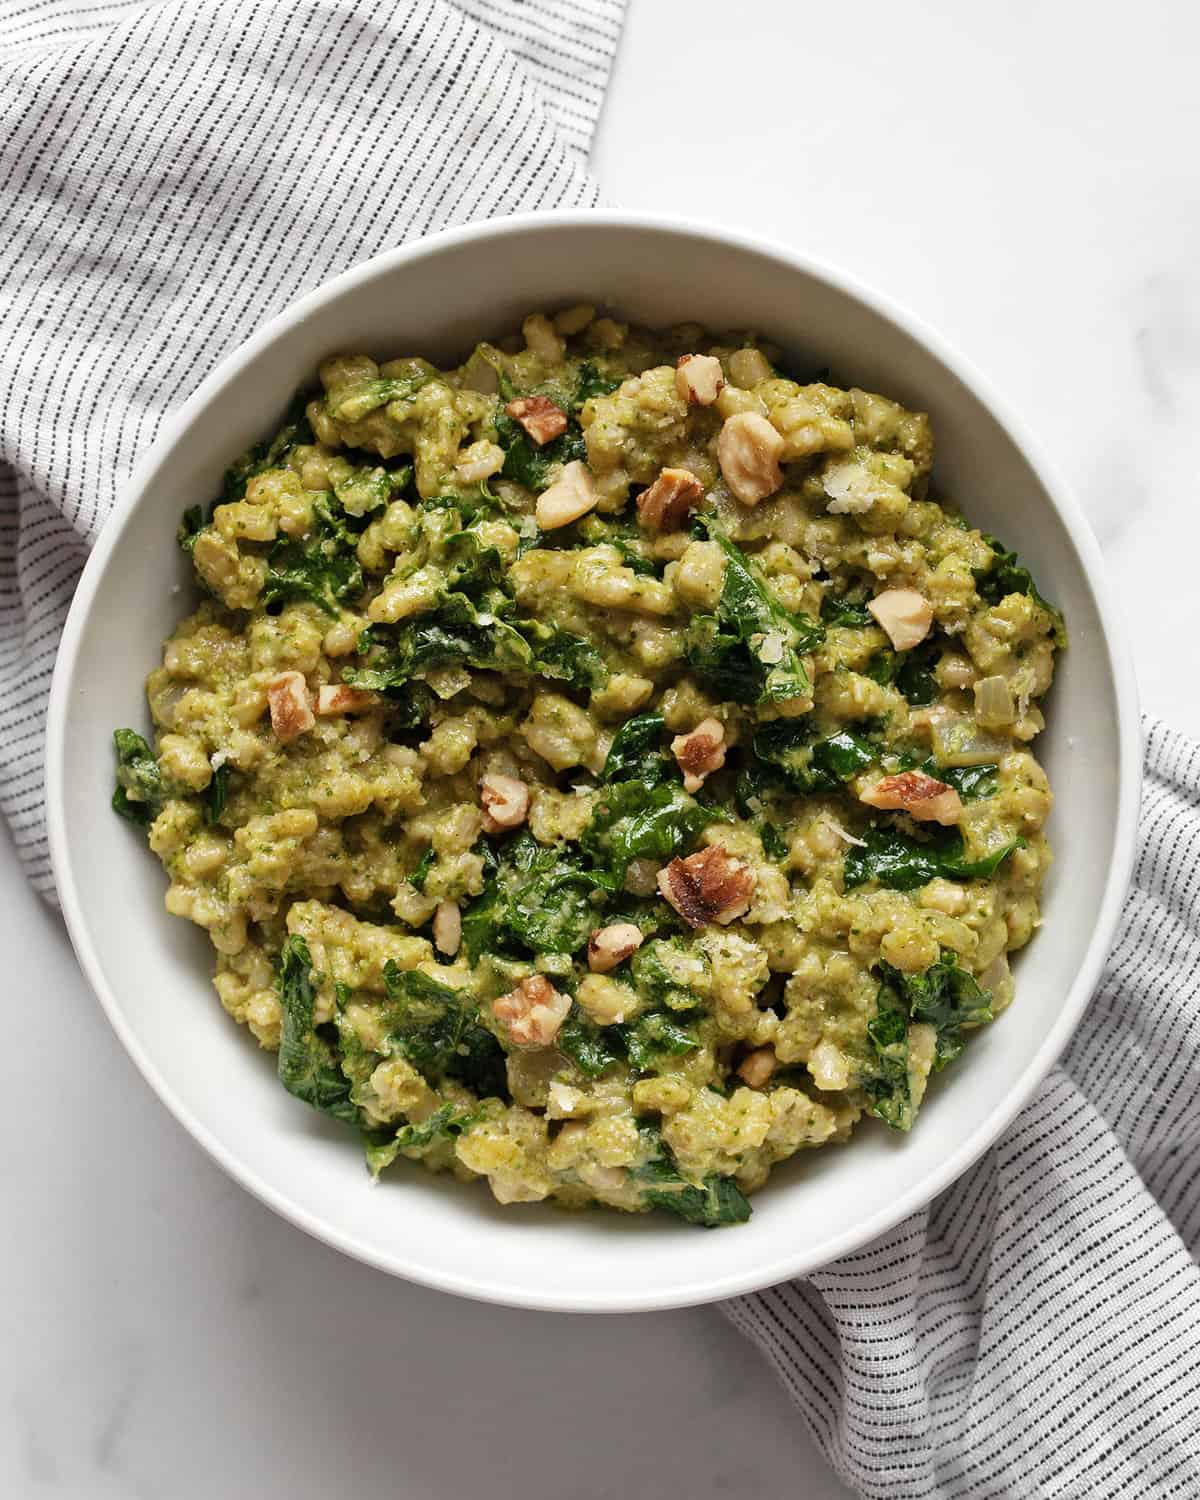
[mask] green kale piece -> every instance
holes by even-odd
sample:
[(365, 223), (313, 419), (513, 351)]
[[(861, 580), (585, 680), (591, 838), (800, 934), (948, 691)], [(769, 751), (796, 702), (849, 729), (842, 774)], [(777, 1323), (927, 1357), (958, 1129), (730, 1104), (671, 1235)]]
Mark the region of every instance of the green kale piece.
[(638, 781), (647, 786), (657, 785), (671, 774), (672, 763), (664, 742), (665, 722), (661, 712), (650, 712), (628, 719), (615, 734), (599, 778), (606, 784), (624, 781)]
[(278, 1076), (284, 1087), (292, 1094), (318, 1111), (349, 1124), (358, 1124), (359, 1113), (351, 1098), (351, 1083), (341, 1069), (336, 1048), (314, 1029), (313, 1018), (316, 994), (311, 957), (305, 939), (293, 934), (285, 940), (280, 954), (277, 978), (277, 989), (282, 1011), (281, 1041), (278, 1056)]
[(760, 819), (755, 825), (766, 856), (772, 860), (781, 860), (788, 854), (789, 846), (777, 828), (771, 823), (765, 819)]
[(446, 1103), (421, 1122), (403, 1124), (391, 1137), (376, 1133), (365, 1136), (365, 1152), (368, 1166), (373, 1178), (377, 1178), (403, 1152), (425, 1150), (441, 1137), (460, 1135), (479, 1119), (478, 1112), (461, 1110), (451, 1103)]
[(145, 739), (130, 729), (118, 729), (112, 734), (117, 758), (116, 783), (111, 801), (112, 809), (125, 819), (146, 828), (157, 815), (166, 797), (160, 768), (151, 748)]
[(534, 955), (542, 953), (570, 954), (580, 949), (597, 923), (598, 906), (595, 900), (596, 882), (566, 850), (566, 846), (541, 846), (528, 832), (518, 835), (507, 850), (498, 876), (504, 903), (500, 923), (507, 938)]
[(356, 554), (357, 538), (346, 526), (344, 514), (333, 499), (326, 497), (314, 503), (314, 526), (306, 537), (294, 539), (282, 538), (273, 545), (267, 557), (267, 574), (262, 596), (266, 608), (296, 600), (308, 600), (336, 619), (339, 602), (363, 589), (363, 573)]
[(883, 985), (878, 993), (876, 1013), (868, 1023), (867, 1032), (872, 1051), (871, 1071), (860, 1079), (860, 1085), (868, 1097), (870, 1111), (897, 1131), (906, 1132), (911, 1129), (915, 1116), (909, 1080), (909, 1051), (908, 1022), (899, 997), (890, 987)]
[(599, 651), (585, 640), (565, 630), (532, 620), (518, 624), (517, 628), (529, 645), (533, 654), (529, 668), (538, 675), (567, 683), (579, 691), (590, 691), (603, 687), (609, 677), (609, 670)]
[(909, 1131), (915, 1117), (909, 1082), (909, 1026), (915, 1022), (932, 1026), (936, 1035), (933, 1069), (940, 1069), (963, 1051), (963, 1027), (980, 1025), (993, 1020), (992, 997), (967, 970), (959, 965), (955, 951), (943, 949), (935, 963), (924, 971), (908, 975), (883, 960), (878, 965), (881, 978), (876, 1011), (867, 1028), (873, 1054), (873, 1074), (862, 1082), (873, 1112), (897, 1130)]
[(423, 893), (428, 875), (436, 857), (434, 849), (430, 846), (425, 850), (414, 869), (407, 878), (410, 885), (419, 892)]
[(698, 803), (675, 782), (649, 786), (637, 781), (623, 781), (602, 789), (594, 805), (591, 819), (580, 840), (580, 846), (594, 861), (591, 878), (608, 890), (617, 891), (622, 887), (630, 863), (637, 858), (666, 859), (690, 849), (696, 835), (712, 822), (724, 820), (719, 810)]
[(555, 1040), (555, 1045), (559, 1052), (570, 1059), (586, 1077), (595, 1078), (623, 1059), (621, 1039), (615, 1028), (599, 1028), (574, 1004), (571, 1011), (562, 1025)]
[(953, 950), (943, 949), (938, 959), (930, 968), (915, 974), (906, 974), (881, 959), (879, 967), (884, 983), (902, 997), (912, 1021), (933, 1025), (937, 1038), (933, 1068), (939, 1069), (963, 1050), (962, 1027), (985, 1024), (993, 1019), (992, 994), (982, 987), (971, 973), (958, 964), (957, 955)]
[(659, 1056), (680, 1056), (699, 1047), (700, 1043), (693, 1031), (671, 1016), (662, 1012), (651, 1012), (628, 1026), (620, 1028), (625, 1051), (631, 1066), (635, 1071), (642, 1072), (649, 1070)]
[(844, 858), (844, 885), (847, 890), (873, 879), (885, 887), (905, 891), (915, 889), (938, 877), (957, 880), (990, 877), (1014, 850), (1024, 844), (1022, 839), (1014, 838), (981, 859), (972, 861), (965, 858), (962, 835), (954, 828), (937, 833), (926, 840), (917, 840), (890, 826), (878, 826), (865, 830), (862, 846), (849, 848)]
[[(787, 610), (773, 599), (757, 564), (708, 523), (700, 522), (725, 553), (725, 571), (721, 597), (715, 614), (694, 614), (687, 630), (687, 659), (702, 685), (717, 698), (749, 704), (784, 701), (809, 694), (812, 685), (800, 657), (824, 639), (824, 626), (806, 615)], [(779, 653), (775, 661), (763, 661), (761, 653), (765, 648), (770, 656)]]
[(867, 606), (867, 599), (865, 595), (845, 596), (826, 594), (821, 603), (820, 617), (824, 624), (850, 628), (862, 628), (876, 623)]
[(578, 369), (576, 390), (572, 399), (572, 412), (577, 413), (588, 399), (609, 394), (621, 385), (621, 379), (604, 376), (592, 361), (584, 361)]
[(708, 961), (702, 951), (678, 939), (657, 938), (643, 944), (633, 955), (630, 965), (632, 981), (640, 997), (655, 1008), (664, 1007), (676, 1011), (690, 1011), (701, 1003), (699, 996), (677, 982), (664, 961), (663, 954), (668, 950), (683, 952), (689, 957), (698, 959), (707, 972)]
[(643, 1186), (642, 1197), (646, 1205), (676, 1214), (688, 1223), (709, 1228), (746, 1222), (751, 1216), (751, 1206), (732, 1178), (713, 1174), (696, 1184), (682, 1176), (669, 1149), (655, 1127), (643, 1126), (640, 1132), (649, 1151), (653, 1153), (645, 1163), (632, 1171), (631, 1176)]
[(874, 653), (865, 666), (863, 674), (880, 685), (887, 686), (893, 682), (900, 664), (900, 658), (896, 652), (889, 647), (884, 647)]
[(938, 639), (931, 637), (911, 650), (894, 654), (895, 669), (893, 676), (894, 685), (911, 706), (926, 706), (934, 701), (939, 693), (935, 670), (941, 655), (941, 646)]
[(451, 664), (506, 671), (530, 671), (534, 654), (525, 638), (514, 628), (489, 610), (480, 609), (464, 592), (445, 593), (435, 610), (385, 634), (383, 629), (373, 630), (370, 653), (365, 666), (343, 668), (342, 680), (365, 689), (390, 693), (405, 686), (418, 673)]
[(277, 466), (289, 450), (296, 445), (313, 443), (314, 435), (305, 413), (306, 399), (303, 393), (298, 392), (293, 398), (285, 415), (283, 424), (273, 437), (261, 441), (244, 452), (227, 470), (223, 478), (221, 494), (213, 505), (237, 501), (244, 498), (247, 485), (250, 479)]
[(496, 435), (498, 444), (506, 453), (501, 475), (537, 493), (547, 488), (550, 482), (550, 473), (554, 466), (577, 460), (586, 460), (587, 452), (582, 432), (577, 423), (572, 420), (563, 434), (540, 447), (529, 437), (515, 420), (501, 412), (496, 419)]
[(753, 737), (752, 752), (759, 760), (780, 769), (789, 789), (801, 794), (840, 789), (842, 785), (877, 760), (877, 750), (864, 738), (846, 729), (820, 740), (813, 740), (811, 724), (805, 719), (780, 719), (762, 726)]
[(218, 823), (226, 805), (230, 772), (228, 765), (223, 763), (213, 773), (211, 781), (202, 794), (202, 814), (205, 824), (212, 825)]
[(190, 557), (194, 552), (196, 538), (205, 525), (203, 508), (197, 504), (186, 509), (183, 513), (176, 534), (177, 545)]
[(374, 377), (348, 383), (329, 392), (324, 399), (325, 408), (334, 421), (358, 422), (378, 408), (398, 400), (409, 400), (434, 377), (432, 371), (419, 371), (411, 375), (399, 378)]
[(986, 603), (994, 605), (1010, 594), (1021, 593), (1029, 595), (1051, 617), (1055, 642), (1061, 649), (1067, 645), (1067, 635), (1064, 617), (1059, 609), (1044, 598), (1037, 588), (1029, 569), (1022, 564), (1016, 552), (1006, 548), (996, 537), (985, 534), (984, 539), (992, 549), (993, 559), (988, 568), (975, 571), (977, 592)]
[(358, 520), (369, 516), (383, 508), (407, 489), (413, 479), (413, 468), (410, 463), (391, 470), (381, 467), (360, 467), (347, 479), (335, 485), (333, 493), (346, 514)]
[(418, 971), (401, 971), (392, 959), (384, 965), (383, 977), (388, 998), (393, 1003), (386, 1020), (392, 1045), (434, 1086), (449, 1076), (472, 1090), (479, 1097), (508, 1097), (503, 1049), (492, 1033), (480, 1023), (478, 1009), (463, 992), (443, 984)]

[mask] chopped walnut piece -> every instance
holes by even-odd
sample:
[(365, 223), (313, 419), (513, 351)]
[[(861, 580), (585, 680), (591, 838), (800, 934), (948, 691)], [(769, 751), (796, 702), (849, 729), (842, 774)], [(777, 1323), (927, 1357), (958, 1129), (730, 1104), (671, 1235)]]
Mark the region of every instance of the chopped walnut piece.
[(570, 997), (555, 990), (543, 975), (533, 975), (521, 981), (513, 991), (493, 1001), (493, 1014), (506, 1028), (512, 1042), (519, 1047), (542, 1048), (552, 1044), (571, 1007)]
[(755, 505), (777, 491), (783, 483), (783, 473), (778, 460), (784, 446), (784, 439), (766, 418), (754, 412), (740, 412), (726, 419), (718, 436), (717, 457), (723, 475), (730, 490), (738, 501), (747, 506)]
[(935, 821), (944, 825), (957, 824), (964, 809), (958, 790), (921, 772), (907, 771), (885, 777), (859, 791), (859, 801), (882, 810), (902, 810), (918, 821)]
[(304, 676), (295, 670), (279, 673), (267, 682), (266, 691), (273, 732), (281, 743), (289, 743), (312, 728), (315, 721)]
[(347, 684), (328, 684), (320, 687), (317, 691), (315, 712), (319, 716), (327, 716), (362, 713), (371, 709), (377, 701), (373, 693), (355, 688)]
[(527, 785), (518, 778), (496, 774), (488, 774), (483, 777), (480, 784), (480, 797), (483, 808), (483, 821), (485, 832), (496, 833), (516, 827), (525, 821), (530, 803), (530, 795)]
[(719, 359), (711, 355), (684, 355), (677, 361), (675, 383), (678, 395), (690, 404), (706, 406), (713, 404), (726, 383)]
[(615, 923), (592, 932), (587, 943), (587, 958), (589, 969), (596, 973), (605, 973), (617, 966), (639, 948), (643, 941), (643, 934), (637, 926), (631, 923)]
[(684, 859), (678, 857), (658, 872), (657, 883), (662, 895), (691, 927), (698, 928), (709, 922), (728, 924), (745, 913), (750, 906), (756, 883), (754, 872), (744, 863), (731, 857), (715, 844)]
[(910, 650), (927, 637), (933, 620), (933, 611), (930, 602), (916, 590), (908, 588), (887, 589), (868, 602), (868, 609), (888, 636), (894, 648), (899, 651)]
[(550, 399), (542, 394), (514, 399), (505, 406), (505, 413), (517, 422), (539, 447), (565, 433), (568, 423), (566, 413)]
[(638, 497), (636, 502), (642, 525), (661, 531), (674, 531), (682, 527), (703, 496), (703, 485), (689, 469), (668, 467), (663, 469), (656, 480)]
[(456, 956), (460, 945), (462, 928), (460, 907), (453, 901), (444, 901), (438, 904), (433, 920), (432, 929), (434, 943), (439, 952), (449, 957)]
[(540, 529), (551, 530), (570, 524), (592, 510), (597, 504), (598, 496), (591, 472), (583, 461), (574, 460), (563, 467), (557, 480), (538, 496), (535, 509), (535, 518)]
[(761, 1089), (769, 1080), (777, 1066), (777, 1057), (772, 1047), (766, 1046), (750, 1052), (745, 1056), (736, 1070), (739, 1077), (752, 1088)]
[(707, 775), (721, 768), (725, 761), (724, 727), (717, 719), (707, 718), (688, 734), (676, 736), (672, 741), (671, 748), (677, 762), (684, 775), (684, 789), (693, 794), (701, 788)]

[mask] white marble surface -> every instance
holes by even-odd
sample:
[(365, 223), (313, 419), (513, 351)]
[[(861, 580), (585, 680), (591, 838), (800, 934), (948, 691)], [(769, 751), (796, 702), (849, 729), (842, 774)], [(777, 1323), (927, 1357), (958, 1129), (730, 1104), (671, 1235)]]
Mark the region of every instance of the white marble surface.
[[(226, 1181), (163, 1111), (126, 1060), (79, 976), (58, 921), (23, 888), (7, 843), (0, 845), (0, 949), (6, 956), (5, 1000), (15, 1013), (3, 1102), (0, 1345), (0, 1496), (192, 1500), (285, 1495), (310, 1500), (342, 1491), (447, 1500), (478, 1492), (503, 1497), (843, 1496), (759, 1360), (712, 1310), (591, 1321), (484, 1308), (392, 1281), (307, 1240)], [(873, 282), (938, 327), (987, 373), (1078, 488), (1103, 544), (1131, 634), (1146, 708), (1200, 735), (1200, 700), (1192, 669), (1200, 446), (1200, 201), (1194, 162), (1200, 103), (1193, 77), (1200, 15), (1182, 0), (1144, 0), (1134, 13), (1068, 0), (974, 8), (940, 0), (900, 9), (882, 0), (839, 9), (767, 0), (740, 13), (715, 0), (634, 0), (595, 159), (610, 202), (713, 216), (788, 240)]]

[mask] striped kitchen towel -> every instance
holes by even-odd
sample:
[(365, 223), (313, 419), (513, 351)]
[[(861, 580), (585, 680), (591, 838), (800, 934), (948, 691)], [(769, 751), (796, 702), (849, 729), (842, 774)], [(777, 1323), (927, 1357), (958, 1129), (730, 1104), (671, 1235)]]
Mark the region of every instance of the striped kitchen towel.
[(872, 1500), (980, 1500), (1010, 1496), (1052, 1500), (1200, 1498), (1200, 1043), (1200, 746), (1158, 723), (1148, 722), (1140, 842), (1133, 887), (1103, 981), (1061, 1066), (982, 1161), (929, 1206), (868, 1247), (810, 1276), (724, 1305), (728, 1315), (767, 1354), (825, 1454), (844, 1478)]
[(29, 877), (43, 894), (53, 895), (43, 810), (43, 730), (54, 653), (81, 565), (134, 461), (150, 444), (165, 413), (182, 402), (221, 357), (303, 292), (384, 249), (449, 225), (517, 211), (594, 205), (598, 193), (585, 165), (623, 18), (624, 0), (244, 0), (11, 0), (0, 9), (0, 191), (6, 231), (0, 244), (0, 801)]
[[(373, 253), (439, 227), (512, 211), (595, 203), (585, 161), (621, 25), (623, 0), (67, 0), (10, 0), (0, 11), (0, 169), (6, 225), (0, 264), (0, 799), (31, 880), (52, 894), (42, 814), (42, 727), (53, 656), (76, 576), (124, 477), (161, 422), (227, 350), (302, 292)], [(801, 1282), (737, 1300), (726, 1311), (764, 1348), (834, 1466), (867, 1497), (1200, 1496), (1200, 1284), (1192, 1255), (1200, 1228), (1200, 986), (1200, 749), (1152, 725), (1141, 857), (1122, 935), (1105, 982), (1065, 1063), (995, 1149), (958, 1185), (874, 1246)]]

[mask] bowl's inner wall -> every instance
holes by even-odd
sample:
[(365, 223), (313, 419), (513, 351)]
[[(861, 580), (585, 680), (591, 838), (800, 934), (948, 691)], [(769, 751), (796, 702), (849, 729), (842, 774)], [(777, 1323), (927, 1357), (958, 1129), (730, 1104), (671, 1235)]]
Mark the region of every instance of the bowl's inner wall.
[[(262, 340), (141, 479), (139, 502), (121, 521), (67, 681), (62, 785), (66, 838), (86, 936), (131, 1049), (191, 1127), (251, 1186), (319, 1232), (387, 1267), (442, 1285), (524, 1303), (621, 1307), (693, 1301), (723, 1287), (765, 1284), (798, 1266), (819, 1264), (840, 1241), (971, 1154), (1045, 1039), (1084, 960), (1113, 857), (1119, 788), (1118, 703), (1093, 591), (1068, 534), (1036, 474), (982, 403), (928, 351), (871, 307), (768, 254), (651, 227), (563, 224), (508, 230), (360, 274), (297, 325)], [(935, 481), (983, 529), (997, 533), (1031, 565), (1044, 593), (1064, 606), (1072, 639), (1050, 702), (1051, 727), (1037, 745), (1058, 797), (1050, 831), (1058, 859), (1045, 896), (1046, 928), (1017, 965), (1018, 999), (1001, 1021), (974, 1038), (960, 1062), (935, 1080), (914, 1135), (902, 1140), (867, 1122), (848, 1148), (819, 1151), (777, 1171), (747, 1226), (710, 1235), (658, 1216), (566, 1215), (542, 1207), (498, 1210), (483, 1187), (463, 1188), (401, 1165), (372, 1190), (353, 1137), (294, 1102), (275, 1082), (272, 1062), (225, 1016), (210, 985), (208, 942), (163, 910), (164, 875), (135, 833), (110, 813), (110, 731), (117, 725), (146, 726), (142, 681), (188, 601), (188, 572), (173, 540), (180, 511), (213, 495), (229, 459), (269, 430), (295, 387), (335, 350), (459, 358), (476, 339), (513, 329), (528, 310), (596, 300), (649, 325), (696, 319), (711, 328), (752, 328), (785, 346), (800, 367), (830, 364), (839, 383), (865, 384), (932, 413), (939, 447)]]

